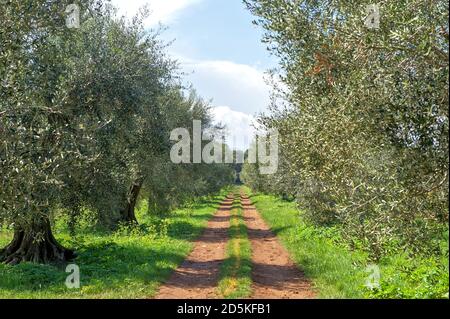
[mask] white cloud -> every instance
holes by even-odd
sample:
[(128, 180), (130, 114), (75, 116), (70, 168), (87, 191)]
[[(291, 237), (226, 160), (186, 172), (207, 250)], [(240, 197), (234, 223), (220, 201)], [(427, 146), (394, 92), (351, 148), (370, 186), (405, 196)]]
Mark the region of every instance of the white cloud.
[(235, 149), (246, 150), (253, 139), (255, 135), (255, 125), (257, 128), (257, 124), (253, 116), (245, 113), (232, 110), (229, 106), (219, 106), (213, 108), (212, 111), (214, 118), (215, 123), (218, 124), (220, 123), (226, 126), (226, 139), (227, 143), (231, 148)]
[(188, 74), (187, 78), (203, 98), (213, 98), (213, 105), (225, 105), (230, 106), (235, 110), (253, 115), (265, 111), (270, 102), (270, 95), (271, 87), (266, 83), (264, 72), (248, 65), (235, 63), (230, 61), (215, 60), (209, 61), (195, 61), (184, 58), (179, 58), (183, 70)]
[(252, 66), (224, 60), (194, 60), (176, 54), (172, 54), (180, 63), (182, 70), (187, 74), (186, 78), (203, 98), (212, 100), (213, 107), (212, 112), (216, 123), (221, 123), (225, 125), (227, 130), (226, 136), (228, 145), (233, 148), (244, 150), (248, 148), (256, 133), (255, 126), (258, 127), (255, 117), (258, 113), (266, 111), (270, 101), (271, 86), (266, 83), (266, 76), (264, 72)]
[(145, 25), (150, 27), (160, 23), (167, 23), (172, 21), (180, 11), (192, 5), (199, 3), (204, 0), (111, 0), (112, 4), (119, 9), (117, 14), (131, 17), (137, 13), (139, 9), (146, 5), (149, 7), (151, 14), (149, 18), (145, 21)]

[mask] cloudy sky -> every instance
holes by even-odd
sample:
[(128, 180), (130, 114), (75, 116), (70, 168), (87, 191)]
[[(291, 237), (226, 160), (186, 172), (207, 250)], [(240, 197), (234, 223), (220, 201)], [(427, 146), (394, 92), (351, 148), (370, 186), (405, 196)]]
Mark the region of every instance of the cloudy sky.
[(264, 111), (269, 103), (270, 88), (266, 83), (265, 71), (275, 65), (275, 61), (269, 54), (261, 42), (262, 32), (252, 24), (252, 16), (246, 9), (241, 0), (112, 0), (113, 4), (119, 8), (119, 15), (133, 16), (141, 6), (148, 4), (151, 15), (145, 23), (150, 28), (157, 27), (160, 22), (168, 28), (162, 35), (164, 41), (174, 41), (168, 50), (171, 55), (177, 59), (186, 75), (186, 83), (192, 83), (199, 94), (207, 100), (212, 99), (213, 113), (217, 121), (226, 125), (229, 133), (228, 140), (235, 139), (237, 148), (244, 149), (252, 137), (253, 133), (252, 123), (256, 114)]

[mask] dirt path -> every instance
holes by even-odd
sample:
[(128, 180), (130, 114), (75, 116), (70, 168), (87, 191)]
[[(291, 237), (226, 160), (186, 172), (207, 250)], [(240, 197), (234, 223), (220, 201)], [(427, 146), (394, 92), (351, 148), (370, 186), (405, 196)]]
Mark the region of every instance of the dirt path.
[(193, 251), (172, 275), (166, 283), (160, 287), (159, 291), (155, 298), (158, 299), (206, 299), (219, 298), (216, 293), (216, 289), (219, 278), (219, 269), (221, 264), (225, 258), (225, 251), (228, 238), (228, 230), (230, 223), (230, 213), (233, 202), (233, 198), (228, 196), (212, 219), (209, 222), (203, 234), (195, 243)]
[(248, 230), (248, 234), (252, 247), (252, 260), (253, 264), (252, 273), (253, 286), (252, 287), (253, 293), (251, 298), (260, 299), (295, 299), (314, 298), (315, 295), (310, 284), (303, 274), (291, 260), (287, 251), (280, 243), (275, 235), (266, 224), (250, 201), (248, 197), (242, 195), (241, 199), (244, 210), (244, 217)]
[[(285, 248), (281, 245), (277, 238), (264, 221), (247, 196), (241, 196), (243, 215), (248, 231), (248, 235), (252, 248), (252, 292), (251, 299), (295, 299), (314, 298), (315, 294), (305, 276), (293, 262)], [(195, 242), (194, 249), (184, 262), (177, 268), (166, 283), (160, 287), (155, 299), (206, 299), (221, 298), (217, 294), (217, 287), (219, 279), (219, 269), (226, 256), (225, 252), (228, 239), (228, 231), (230, 224), (230, 214), (233, 203), (233, 196), (228, 196), (214, 216), (209, 222), (202, 236)]]

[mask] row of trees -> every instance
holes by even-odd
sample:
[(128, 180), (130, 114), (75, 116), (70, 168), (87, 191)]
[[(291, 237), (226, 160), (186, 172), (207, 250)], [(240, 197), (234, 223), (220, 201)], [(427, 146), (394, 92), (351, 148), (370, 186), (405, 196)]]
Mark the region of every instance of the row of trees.
[(435, 251), (439, 249), (433, 240), (445, 229), (448, 221), (448, 189), (449, 149), (448, 93), (449, 77), (448, 42), (448, 1), (385, 1), (379, 6), (380, 14), (367, 12), (366, 8), (372, 1), (346, 1), (312, 0), (291, 1), (284, 0), (246, 0), (246, 6), (257, 18), (255, 22), (266, 30), (264, 41), (272, 52), (280, 58), (280, 69), (277, 73), (284, 85), (278, 90), (271, 113), (260, 118), (262, 125), (268, 129), (275, 128), (279, 130), (280, 160), (278, 174), (262, 177), (255, 165), (245, 164), (242, 176), (246, 183), (259, 190), (267, 191), (296, 199), (311, 222), (321, 225), (340, 225), (344, 235), (352, 245), (363, 245), (376, 259), (394, 245), (414, 251)]
[(145, 32), (142, 22), (147, 12), (143, 12), (130, 21), (116, 17), (114, 9), (102, 0), (81, 0), (76, 2), (81, 9), (81, 23), (78, 29), (67, 29), (65, 9), (73, 0), (1, 0), (0, 27), (0, 225), (9, 225), (14, 231), (13, 241), (0, 252), (0, 261), (12, 264), (27, 261), (43, 263), (68, 260), (74, 256), (74, 252), (61, 246), (55, 239), (51, 230), (51, 213), (57, 209), (69, 215), (72, 225), (83, 210), (87, 209), (106, 225), (113, 226), (120, 222), (137, 223), (134, 210), (138, 198), (148, 197), (150, 214), (165, 211), (193, 197), (216, 191), (224, 185), (234, 181), (233, 168), (225, 165), (175, 165), (170, 162), (170, 131), (177, 127), (191, 128), (193, 120), (201, 120), (205, 130), (215, 131), (207, 104), (192, 91), (181, 86), (176, 63), (167, 57), (157, 31)]

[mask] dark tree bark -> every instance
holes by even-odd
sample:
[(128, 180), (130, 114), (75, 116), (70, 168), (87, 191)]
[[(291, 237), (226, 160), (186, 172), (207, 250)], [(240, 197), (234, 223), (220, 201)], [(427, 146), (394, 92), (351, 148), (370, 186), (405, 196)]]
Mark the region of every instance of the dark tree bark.
[(127, 196), (125, 205), (124, 209), (121, 210), (121, 221), (127, 223), (134, 224), (138, 224), (138, 222), (135, 215), (135, 207), (137, 203), (138, 198), (144, 182), (144, 177), (142, 177), (135, 180), (135, 181), (131, 187)]
[(52, 263), (65, 262), (69, 261), (75, 257), (75, 253), (71, 250), (65, 248), (57, 242), (52, 233), (49, 219), (45, 217), (34, 222), (30, 227), (24, 229), (16, 228), (12, 242), (0, 251), (0, 262), (2, 262), (13, 265), (23, 262), (30, 262), (43, 264)]

